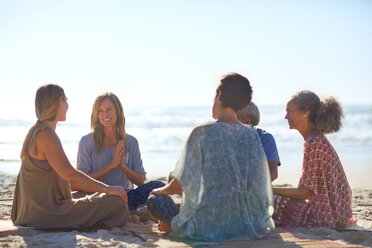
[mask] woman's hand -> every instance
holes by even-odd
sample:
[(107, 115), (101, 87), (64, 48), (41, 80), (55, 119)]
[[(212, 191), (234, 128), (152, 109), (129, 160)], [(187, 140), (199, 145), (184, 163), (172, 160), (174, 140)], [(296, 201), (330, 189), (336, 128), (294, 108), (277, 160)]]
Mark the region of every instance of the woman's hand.
[(119, 140), (119, 141), (115, 148), (113, 152), (113, 156), (111, 164), (110, 164), (112, 168), (114, 168), (118, 167), (122, 163), (125, 153), (125, 145), (123, 140)]
[(150, 194), (168, 195), (179, 194), (183, 193), (182, 192), (182, 188), (181, 186), (175, 178), (173, 178), (169, 183), (162, 187), (154, 189)]
[(125, 151), (125, 145), (123, 140), (120, 140), (116, 146), (113, 151), (113, 154), (111, 162), (107, 164), (103, 167), (88, 174), (91, 177), (99, 180), (112, 170), (120, 166), (122, 163), (124, 157)]
[(107, 192), (105, 193), (108, 195), (113, 195), (118, 196), (124, 201), (122, 202), (128, 203), (128, 198), (126, 193), (124, 189), (120, 186), (109, 186), (109, 188)]
[(167, 190), (167, 185), (164, 186), (159, 188), (157, 188), (152, 190), (150, 194), (150, 195), (152, 194), (167, 195), (169, 194)]
[(299, 200), (307, 200), (310, 195), (311, 191), (307, 188), (304, 186), (302, 185), (297, 188), (281, 188), (275, 187), (272, 189), (274, 194), (286, 197), (293, 198)]

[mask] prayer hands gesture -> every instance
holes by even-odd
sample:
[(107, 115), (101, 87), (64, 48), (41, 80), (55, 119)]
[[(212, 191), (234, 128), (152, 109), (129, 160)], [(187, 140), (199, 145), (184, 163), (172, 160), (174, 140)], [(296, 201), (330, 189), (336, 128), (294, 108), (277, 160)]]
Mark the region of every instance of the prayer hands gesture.
[(112, 168), (115, 168), (119, 166), (122, 162), (124, 158), (125, 152), (125, 144), (123, 140), (119, 140), (119, 141), (115, 148), (113, 152), (113, 158), (111, 164)]

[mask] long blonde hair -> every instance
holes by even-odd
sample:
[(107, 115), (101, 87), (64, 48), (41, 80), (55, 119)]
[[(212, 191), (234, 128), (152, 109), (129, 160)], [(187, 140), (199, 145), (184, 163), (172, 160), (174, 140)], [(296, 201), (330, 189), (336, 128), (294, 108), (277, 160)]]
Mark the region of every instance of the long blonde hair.
[(34, 154), (37, 155), (37, 148), (35, 144), (37, 132), (49, 127), (42, 122), (47, 121), (52, 121), (56, 120), (58, 112), (59, 104), (61, 98), (66, 100), (65, 94), (63, 88), (57, 85), (53, 84), (47, 84), (37, 89), (35, 100), (35, 109), (37, 121), (30, 129), (24, 141), (20, 157), (22, 159), (28, 157), (28, 151), (31, 146), (34, 145)]
[(125, 118), (123, 108), (121, 103), (119, 99), (116, 95), (111, 92), (106, 92), (96, 98), (93, 107), (91, 117), (91, 128), (93, 131), (93, 136), (96, 150), (99, 154), (103, 147), (104, 137), (104, 133), (102, 124), (100, 123), (98, 115), (101, 103), (106, 99), (110, 100), (115, 107), (116, 111), (117, 118), (116, 125), (116, 136), (118, 140), (122, 140), (126, 141), (125, 124)]

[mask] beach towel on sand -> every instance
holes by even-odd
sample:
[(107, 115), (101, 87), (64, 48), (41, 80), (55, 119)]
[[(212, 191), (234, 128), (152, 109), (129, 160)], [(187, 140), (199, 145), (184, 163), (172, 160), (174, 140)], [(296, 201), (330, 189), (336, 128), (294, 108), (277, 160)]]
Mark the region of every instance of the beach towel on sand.
[(119, 197), (102, 194), (96, 194), (94, 197), (90, 196), (78, 199), (72, 199), (70, 186), (66, 181), (62, 180), (54, 170), (46, 170), (41, 168), (36, 165), (28, 157), (22, 160), (22, 165), (19, 173), (17, 179), (12, 209), (11, 217), (14, 224), (23, 226), (44, 227), (87, 227), (95, 225), (103, 225), (111, 227), (118, 226), (123, 226), (127, 223), (128, 217), (128, 206)]

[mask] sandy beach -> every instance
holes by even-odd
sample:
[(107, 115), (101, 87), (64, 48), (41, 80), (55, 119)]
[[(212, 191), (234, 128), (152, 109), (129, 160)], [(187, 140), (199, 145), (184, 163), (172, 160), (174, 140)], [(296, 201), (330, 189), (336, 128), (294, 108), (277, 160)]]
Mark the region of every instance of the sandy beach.
[[(0, 247), (160, 247), (167, 247), (166, 244), (161, 245), (160, 239), (156, 242), (151, 239), (147, 239), (130, 230), (132, 226), (142, 227), (153, 226), (155, 222), (149, 221), (129, 224), (129, 228), (115, 228), (108, 230), (102, 229), (90, 232), (68, 231), (59, 232), (55, 231), (21, 230), (14, 232), (4, 232), (0, 233)], [(372, 189), (353, 189), (353, 212), (358, 221), (359, 227), (354, 230), (338, 230), (322, 227), (317, 227), (309, 229), (305, 228), (299, 228), (295, 230), (297, 236), (306, 239), (316, 239), (337, 241), (337, 243), (350, 245), (349, 247), (372, 247)], [(14, 176), (0, 174), (0, 215), (1, 219), (10, 219), (11, 207), (16, 177)], [(205, 246), (215, 247), (217, 244), (210, 244), (206, 243)], [(278, 243), (278, 248), (282, 245)], [(185, 243), (183, 247), (188, 247)]]

